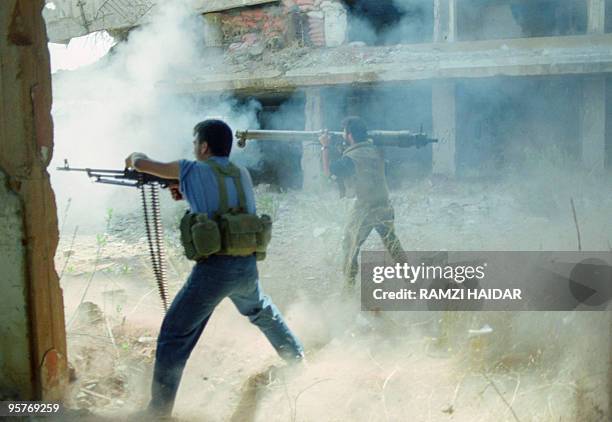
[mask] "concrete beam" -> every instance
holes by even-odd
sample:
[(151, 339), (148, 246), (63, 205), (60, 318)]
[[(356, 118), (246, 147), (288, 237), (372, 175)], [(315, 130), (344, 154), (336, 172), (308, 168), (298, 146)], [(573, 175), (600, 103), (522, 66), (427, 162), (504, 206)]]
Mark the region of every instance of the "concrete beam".
[(605, 165), (606, 117), (606, 79), (604, 75), (587, 77), (583, 81), (583, 92), (580, 116), (580, 120), (582, 155), (583, 164), (588, 170), (594, 173), (603, 173)]
[[(72, 38), (103, 30), (124, 30), (150, 22), (161, 2), (153, 0), (144, 1), (133, 5), (129, 2), (123, 2), (124, 6), (120, 7), (115, 3), (110, 3), (105, 0), (88, 0), (84, 3), (79, 0), (54, 0), (55, 10), (45, 8), (43, 12), (47, 27), (47, 32), (50, 42), (63, 43), (68, 41)], [(271, 3), (278, 3), (280, 0), (195, 0), (192, 5), (194, 15), (223, 11), (241, 7), (253, 6)]]
[(197, 13), (206, 13), (217, 12), (234, 9), (235, 8), (245, 7), (273, 3), (277, 3), (281, 0), (196, 0), (194, 8)]
[(46, 25), (47, 35), (50, 42), (61, 43), (66, 43), (72, 38), (103, 30), (119, 30), (128, 29), (143, 23), (149, 22), (150, 15), (154, 7), (152, 0), (149, 5), (145, 4), (138, 8), (126, 8), (120, 9), (116, 8), (114, 3), (109, 3), (104, 0), (89, 0), (85, 2), (78, 0), (54, 0), (55, 9), (43, 8), (43, 15)]
[[(393, 47), (393, 53), (389, 54), (387, 47), (372, 47), (361, 49), (338, 47), (348, 55), (355, 55), (355, 63), (333, 65), (330, 61), (330, 49), (313, 49), (298, 62), (292, 63), (288, 71), (280, 68), (264, 68), (254, 71), (233, 73), (225, 66), (217, 72), (213, 70), (190, 82), (166, 82), (160, 86), (172, 92), (189, 94), (222, 91), (248, 92), (257, 91), (291, 91), (297, 88), (357, 84), (375, 84), (434, 79), (477, 78), (504, 76), (530, 76), (553, 75), (598, 74), (612, 72), (612, 34), (574, 36), (427, 44)], [(365, 53), (372, 57), (380, 56), (380, 60), (365, 63), (358, 58)]]
[(587, 32), (594, 34), (603, 34), (605, 31), (605, 26), (606, 0), (587, 0)]
[(432, 85), (432, 110), (433, 136), (438, 139), (438, 143), (432, 146), (433, 173), (448, 176), (454, 176), (456, 169), (456, 112), (455, 83), (452, 81), (439, 81)]

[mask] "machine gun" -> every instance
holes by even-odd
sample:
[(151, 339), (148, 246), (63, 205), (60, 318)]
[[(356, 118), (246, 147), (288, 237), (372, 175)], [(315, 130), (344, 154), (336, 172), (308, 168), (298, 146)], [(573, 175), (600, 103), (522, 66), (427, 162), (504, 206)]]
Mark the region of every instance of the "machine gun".
[(106, 169), (82, 168), (76, 168), (70, 167), (67, 160), (65, 158), (63, 167), (56, 167), (60, 171), (73, 171), (84, 172), (97, 183), (109, 184), (140, 188), (145, 185), (150, 185), (157, 183), (160, 187), (165, 188), (173, 184), (178, 184), (179, 180), (166, 179), (133, 170), (126, 169), (122, 170)]
[[(318, 139), (325, 131), (295, 131), (273, 130), (246, 130), (244, 131), (236, 131), (235, 135), (238, 142), (238, 146), (244, 148), (248, 140), (273, 141), (300, 142), (318, 142)], [(421, 131), (417, 133), (409, 131), (382, 131), (377, 130), (367, 132), (374, 144), (379, 147), (397, 147), (404, 148), (415, 147), (420, 148), (432, 143), (437, 143), (439, 140), (431, 138), (426, 134)], [(343, 132), (326, 132), (330, 137), (333, 145), (343, 145)]]
[(64, 159), (64, 166), (56, 168), (60, 171), (71, 171), (84, 172), (97, 183), (108, 184), (138, 188), (140, 191), (146, 232), (153, 271), (157, 284), (164, 311), (168, 310), (168, 294), (165, 255), (163, 244), (163, 230), (159, 205), (159, 187), (166, 188), (180, 182), (173, 179), (166, 179), (129, 169), (119, 170), (84, 168), (73, 168), (69, 166), (68, 161)]

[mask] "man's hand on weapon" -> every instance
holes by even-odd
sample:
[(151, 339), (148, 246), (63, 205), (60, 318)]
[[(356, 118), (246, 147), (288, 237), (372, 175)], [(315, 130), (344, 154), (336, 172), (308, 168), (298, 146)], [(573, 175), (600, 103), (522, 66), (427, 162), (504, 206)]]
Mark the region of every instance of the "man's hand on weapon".
[(331, 138), (328, 132), (328, 130), (323, 130), (320, 135), (319, 137), (319, 141), (322, 146), (323, 149), (329, 148), (329, 146), (331, 142)]
[(319, 141), (322, 146), (321, 148), (322, 152), (322, 159), (323, 171), (326, 177), (331, 177), (330, 168), (329, 147), (331, 143), (331, 137), (326, 129), (320, 132)]
[[(142, 170), (138, 169), (137, 161), (142, 159), (147, 160), (151, 160), (146, 154), (138, 152), (134, 152), (128, 156), (125, 160), (125, 168), (134, 170), (138, 172)], [(168, 187), (171, 195), (174, 200), (179, 201), (184, 199), (180, 191), (178, 183), (169, 183), (165, 186)]]
[(125, 167), (131, 169), (138, 170), (135, 164), (137, 160), (142, 159), (148, 159), (148, 156), (143, 153), (137, 152), (135, 152), (131, 154), (125, 159)]
[(179, 185), (177, 184), (172, 184), (168, 186), (172, 197), (175, 201), (179, 201), (184, 199), (182, 193), (180, 192)]

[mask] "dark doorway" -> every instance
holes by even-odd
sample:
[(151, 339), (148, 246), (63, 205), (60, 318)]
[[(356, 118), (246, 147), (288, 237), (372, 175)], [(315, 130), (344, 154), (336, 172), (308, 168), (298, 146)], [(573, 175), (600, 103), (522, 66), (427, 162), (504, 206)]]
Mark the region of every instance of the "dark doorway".
[(362, 41), (369, 45), (384, 45), (404, 43), (415, 43), (431, 41), (433, 32), (433, 3), (413, 0), (344, 0), (349, 10), (349, 41)]

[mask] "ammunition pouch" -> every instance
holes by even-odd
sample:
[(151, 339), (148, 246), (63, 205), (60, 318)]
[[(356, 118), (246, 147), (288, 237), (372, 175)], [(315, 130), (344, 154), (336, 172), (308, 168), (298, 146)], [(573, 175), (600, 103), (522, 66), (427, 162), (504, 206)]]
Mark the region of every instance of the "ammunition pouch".
[(218, 225), (205, 214), (201, 213), (193, 213), (187, 212), (181, 220), (180, 225), (181, 242), (184, 248), (186, 257), (191, 260), (199, 260), (219, 252), (221, 249), (221, 237)]
[(181, 220), (180, 226), (181, 242), (184, 248), (186, 257), (191, 260), (199, 260), (215, 254), (234, 256), (247, 256), (256, 254), (258, 260), (265, 259), (267, 247), (271, 239), (272, 225), (271, 218), (267, 215), (257, 215), (242, 213), (227, 213), (219, 216), (217, 221), (208, 218), (207, 214), (187, 212)]
[(221, 240), (222, 246), (220, 254), (236, 256), (243, 256), (250, 255), (254, 253), (265, 253), (271, 238), (271, 233), (272, 225), (270, 217), (266, 215), (259, 216), (251, 214), (239, 213), (227, 213), (219, 216), (219, 230), (221, 234)]
[[(213, 219), (208, 218), (207, 214), (187, 212), (180, 222), (181, 242), (185, 250), (186, 257), (191, 260), (201, 260), (211, 255), (246, 256), (255, 254), (258, 261), (265, 259), (267, 247), (271, 240), (272, 220), (268, 215), (257, 216), (246, 212), (246, 202), (245, 195), (240, 182), (240, 170), (232, 164), (224, 168), (212, 160), (206, 162), (211, 166), (217, 178), (220, 195), (220, 206), (219, 210)], [(233, 209), (228, 208), (227, 194), (223, 175), (233, 177), (238, 193), (240, 207)]]

